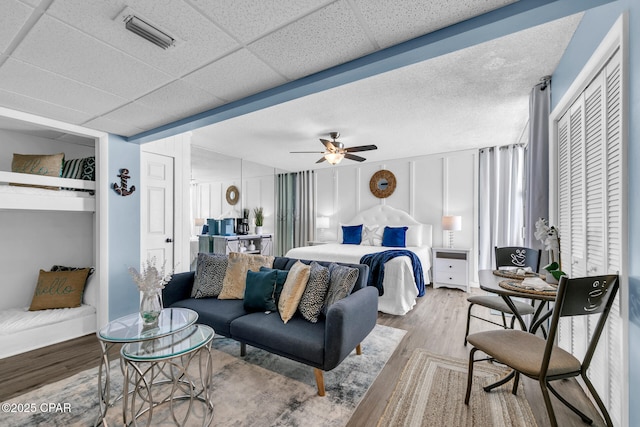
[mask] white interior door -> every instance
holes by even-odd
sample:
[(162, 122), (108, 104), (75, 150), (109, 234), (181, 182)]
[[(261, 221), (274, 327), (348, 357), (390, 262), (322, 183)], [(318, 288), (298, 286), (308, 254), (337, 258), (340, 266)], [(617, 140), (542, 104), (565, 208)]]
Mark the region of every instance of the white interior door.
[(174, 158), (149, 152), (141, 152), (142, 173), (141, 182), (142, 191), (141, 196), (141, 242), (142, 262), (155, 257), (158, 268), (165, 264), (165, 272), (173, 271), (174, 264)]

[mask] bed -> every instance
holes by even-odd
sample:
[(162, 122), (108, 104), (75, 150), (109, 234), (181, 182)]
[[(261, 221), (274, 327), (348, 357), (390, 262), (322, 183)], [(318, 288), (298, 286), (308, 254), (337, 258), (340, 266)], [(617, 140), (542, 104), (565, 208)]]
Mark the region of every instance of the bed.
[[(28, 303), (26, 299), (13, 306), (0, 308), (0, 359), (95, 332), (97, 328), (98, 282), (98, 274), (93, 274), (86, 283), (81, 306), (76, 308), (64, 308), (29, 311)], [(0, 211), (17, 211), (20, 218), (30, 214), (24, 211), (64, 212), (67, 216), (72, 212), (85, 212), (90, 214), (96, 212), (95, 181), (52, 177), (4, 171), (0, 171)], [(8, 185), (10, 183), (61, 187), (60, 191), (36, 187)], [(16, 247), (25, 247), (13, 235), (6, 243)], [(39, 264), (39, 268), (47, 269), (48, 265)], [(95, 239), (92, 235), (82, 235), (88, 239)], [(24, 286), (28, 284), (20, 283), (16, 285)], [(27, 287), (32, 288), (33, 284), (29, 283)]]
[[(421, 224), (405, 212), (385, 205), (378, 205), (360, 213), (347, 223), (342, 225), (355, 225), (362, 224), (372, 230), (376, 225), (381, 230), (386, 226), (408, 226), (407, 237), (407, 247), (402, 249), (410, 250), (418, 257), (422, 265), (425, 284), (431, 283), (429, 273), (431, 265), (432, 229), (431, 224)], [(395, 315), (404, 315), (414, 307), (418, 293), (410, 257), (400, 256), (386, 262), (383, 282), (384, 294), (379, 297), (378, 309), (382, 312)], [(385, 251), (393, 248), (379, 246), (376, 242), (369, 240), (360, 245), (332, 243), (305, 247), (294, 248), (287, 252), (287, 257), (311, 260), (358, 263), (361, 257), (366, 254)], [(341, 227), (338, 234), (338, 241), (342, 241)]]

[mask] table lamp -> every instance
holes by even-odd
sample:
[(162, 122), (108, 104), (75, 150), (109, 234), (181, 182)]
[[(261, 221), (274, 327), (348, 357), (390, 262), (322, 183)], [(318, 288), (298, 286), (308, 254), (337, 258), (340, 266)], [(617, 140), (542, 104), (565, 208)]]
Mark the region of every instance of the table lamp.
[(330, 218), (328, 217), (318, 217), (316, 220), (316, 227), (320, 230), (319, 237), (321, 241), (324, 241), (324, 235), (325, 231), (324, 230), (328, 229), (330, 226)]
[(453, 248), (453, 231), (461, 231), (461, 216), (442, 216), (442, 224), (443, 230), (448, 231), (449, 235), (449, 248)]

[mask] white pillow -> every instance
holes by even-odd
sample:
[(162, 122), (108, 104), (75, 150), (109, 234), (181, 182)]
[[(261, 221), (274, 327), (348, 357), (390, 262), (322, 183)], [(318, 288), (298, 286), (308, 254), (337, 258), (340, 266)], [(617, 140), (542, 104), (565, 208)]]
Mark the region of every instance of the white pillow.
[(409, 225), (406, 234), (406, 247), (417, 247), (422, 246), (422, 242), (423, 228), (422, 223), (417, 225)]
[(362, 234), (361, 245), (376, 246), (381, 246), (382, 242), (382, 237), (384, 228), (378, 225), (363, 225)]

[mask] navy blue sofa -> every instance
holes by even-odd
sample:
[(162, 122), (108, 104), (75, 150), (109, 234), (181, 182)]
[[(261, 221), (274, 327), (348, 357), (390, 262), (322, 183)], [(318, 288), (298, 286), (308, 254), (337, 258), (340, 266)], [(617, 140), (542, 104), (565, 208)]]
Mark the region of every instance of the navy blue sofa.
[[(319, 395), (324, 396), (324, 387), (323, 372), (336, 368), (355, 348), (357, 354), (361, 354), (360, 342), (375, 328), (377, 316), (378, 292), (376, 288), (367, 286), (369, 266), (357, 264), (341, 264), (359, 269), (359, 275), (352, 293), (329, 307), (326, 317), (322, 316), (316, 324), (308, 322), (298, 313), (284, 325), (278, 312), (248, 312), (244, 310), (243, 300), (220, 300), (216, 298), (204, 298), (196, 299), (190, 297), (195, 276), (194, 272), (175, 274), (163, 291), (163, 303), (165, 307), (180, 307), (192, 309), (199, 314), (198, 323), (210, 325), (216, 333), (236, 340), (241, 343), (241, 356), (245, 355), (247, 344), (313, 367)], [(289, 270), (297, 260), (284, 257), (276, 257), (272, 268)], [(330, 262), (319, 262), (319, 264), (329, 266)], [(312, 261), (302, 260), (306, 265)]]

